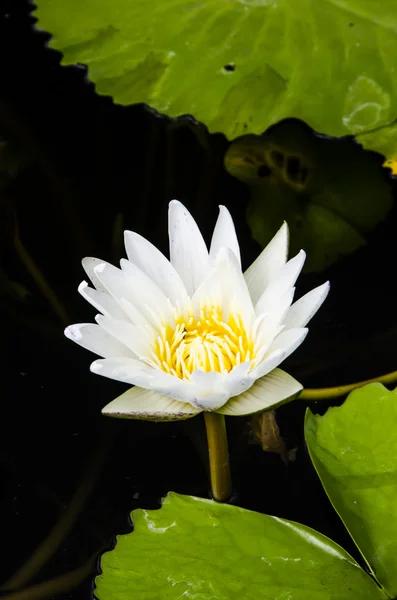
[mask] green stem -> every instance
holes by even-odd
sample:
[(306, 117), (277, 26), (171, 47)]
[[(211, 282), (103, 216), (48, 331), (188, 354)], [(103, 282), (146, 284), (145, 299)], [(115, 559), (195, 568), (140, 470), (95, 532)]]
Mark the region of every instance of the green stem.
[(342, 397), (346, 395), (355, 389), (370, 383), (378, 382), (387, 385), (397, 382), (397, 371), (393, 371), (393, 372), (374, 378), (341, 386), (326, 388), (311, 389), (309, 388), (303, 390), (298, 399), (312, 401), (334, 399)]
[(225, 419), (223, 415), (212, 412), (204, 412), (204, 416), (206, 429), (209, 455), (211, 486), (213, 498), (219, 502), (227, 502), (230, 498), (232, 494), (232, 489), (227, 437)]

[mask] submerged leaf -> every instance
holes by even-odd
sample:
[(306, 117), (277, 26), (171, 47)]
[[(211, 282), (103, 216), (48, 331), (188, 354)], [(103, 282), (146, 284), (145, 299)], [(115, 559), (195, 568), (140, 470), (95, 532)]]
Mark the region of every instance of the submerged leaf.
[(247, 212), (247, 218), (254, 238), (264, 247), (285, 219), (289, 223), (292, 255), (303, 247), (307, 252), (306, 271), (321, 271), (344, 256), (353, 252), (366, 243), (366, 235), (386, 216), (392, 205), (392, 194), (386, 170), (382, 168), (383, 158), (377, 153), (366, 151), (351, 138), (336, 139), (317, 134), (302, 122), (294, 119), (288, 119), (273, 126), (260, 136), (247, 135), (237, 139), (231, 144), (225, 158), (226, 169), (234, 176), (248, 184), (251, 191), (251, 197)]

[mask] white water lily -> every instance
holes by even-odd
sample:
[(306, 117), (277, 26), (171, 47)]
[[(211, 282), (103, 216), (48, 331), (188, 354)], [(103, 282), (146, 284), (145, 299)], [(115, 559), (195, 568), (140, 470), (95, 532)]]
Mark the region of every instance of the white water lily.
[(181, 203), (175, 200), (169, 205), (169, 227), (170, 261), (146, 239), (134, 232), (125, 231), (125, 244), (128, 260), (121, 259), (121, 270), (97, 258), (84, 258), (83, 266), (94, 287), (89, 287), (85, 281), (80, 284), (78, 292), (100, 312), (96, 317), (97, 324), (75, 324), (64, 330), (67, 337), (103, 358), (91, 363), (90, 371), (134, 386), (104, 408), (102, 412), (110, 416), (159, 420), (174, 420), (192, 417), (202, 411), (214, 411), (226, 415), (244, 415), (264, 410), (293, 398), (302, 390), (301, 384), (278, 367), (303, 341), (308, 331), (306, 325), (326, 298), (329, 288), (328, 282), (314, 289), (292, 305), (295, 283), (304, 264), (305, 254), (302, 250), (287, 263), (288, 229), (285, 223), (249, 269), (242, 274), (239, 245), (230, 212), (221, 205), (209, 252), (194, 219)]

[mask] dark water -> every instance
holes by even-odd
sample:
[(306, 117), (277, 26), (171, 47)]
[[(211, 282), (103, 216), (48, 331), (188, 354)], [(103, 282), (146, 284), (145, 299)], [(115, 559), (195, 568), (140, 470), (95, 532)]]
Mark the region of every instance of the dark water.
[[(18, 178), (6, 182), (1, 194), (1, 265), (9, 278), (22, 284), (31, 294), (23, 301), (0, 295), (2, 368), (1, 376), (0, 465), (1, 470), (0, 527), (2, 534), (1, 581), (5, 582), (30, 555), (60, 517), (78, 489), (87, 488), (87, 498), (82, 511), (52, 557), (33, 581), (41, 582), (78, 568), (113, 543), (115, 534), (130, 530), (129, 512), (136, 507), (156, 508), (166, 491), (208, 496), (207, 465), (202, 452), (203, 424), (200, 417), (186, 423), (164, 424), (116, 421), (101, 416), (100, 409), (123, 390), (123, 385), (91, 375), (88, 368), (93, 356), (64, 339), (62, 325), (19, 260), (11, 244), (14, 219), (17, 214), (21, 239), (65, 306), (72, 322), (92, 321), (93, 312), (75, 291), (83, 276), (80, 259), (88, 254), (110, 260), (119, 255), (117, 236), (112, 243), (112, 230), (117, 214), (122, 214), (125, 227), (138, 231), (165, 251), (167, 202), (175, 196), (187, 205), (195, 216), (206, 238), (210, 237), (220, 203), (227, 204), (234, 217), (246, 265), (259, 253), (245, 220), (249, 189), (226, 173), (221, 164), (229, 143), (221, 135), (205, 136), (210, 148), (204, 151), (190, 125), (175, 129), (173, 124), (140, 106), (122, 108), (114, 106), (109, 98), (97, 97), (82, 68), (59, 68), (59, 54), (45, 49), (45, 35), (32, 32), (27, 3), (8, 0), (1, 13), (1, 56), (6, 58), (1, 67), (0, 133), (10, 141), (21, 164)], [(396, 255), (394, 233), (395, 209), (372, 234), (366, 247), (320, 276), (303, 276), (297, 294), (330, 277), (333, 286), (329, 300), (313, 321), (311, 335), (287, 369), (309, 387), (334, 385), (371, 377), (395, 369), (393, 351), (396, 339), (395, 293), (389, 281)], [(297, 460), (286, 468), (279, 456), (263, 453), (259, 447), (247, 444), (244, 419), (230, 420), (229, 433), (238, 505), (302, 522), (330, 536), (362, 561), (331, 507), (312, 468), (303, 441), (303, 403), (296, 402), (277, 411), (283, 436), (291, 447), (298, 447)], [(58, 598), (91, 598), (95, 565), (82, 586)]]

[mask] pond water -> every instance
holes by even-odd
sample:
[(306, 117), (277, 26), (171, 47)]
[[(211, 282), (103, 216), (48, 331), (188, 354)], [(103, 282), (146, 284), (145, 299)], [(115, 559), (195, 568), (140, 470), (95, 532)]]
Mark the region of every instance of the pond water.
[[(88, 372), (92, 357), (63, 338), (63, 324), (28, 273), (12, 242), (17, 216), (20, 239), (62, 303), (71, 322), (91, 321), (94, 313), (75, 291), (83, 277), (80, 258), (91, 255), (114, 261), (124, 254), (119, 238), (123, 228), (136, 230), (165, 251), (167, 244), (166, 216), (169, 199), (178, 198), (192, 211), (208, 241), (215, 222), (218, 204), (225, 204), (233, 214), (246, 266), (259, 254), (259, 245), (253, 240), (245, 217), (250, 189), (227, 173), (222, 161), (229, 144), (222, 135), (211, 136), (188, 119), (177, 127), (141, 106), (122, 108), (114, 106), (110, 99), (96, 96), (93, 87), (85, 81), (84, 68), (59, 68), (59, 55), (44, 48), (45, 36), (32, 32), (27, 3), (8, 3), (6, 21), (7, 61), (3, 73), (4, 92), (1, 99), (0, 132), (11, 145), (19, 167), (17, 177), (5, 177), (1, 200), (2, 221), (1, 267), (10, 280), (23, 286), (27, 296), (1, 292), (2, 350), (0, 445), (2, 561), (1, 580), (5, 582), (21, 567), (62, 515), (76, 493), (81, 493), (75, 517), (34, 581), (39, 583), (80, 567), (114, 543), (115, 534), (131, 530), (129, 512), (136, 507), (156, 508), (167, 491), (209, 497), (209, 483), (201, 417), (182, 423), (161, 424), (107, 419), (100, 414), (101, 408), (124, 390), (124, 385), (97, 377)], [(297, 295), (330, 278), (332, 295), (313, 321), (307, 341), (285, 368), (308, 387), (330, 386), (377, 376), (396, 368), (392, 350), (397, 337), (395, 295), (392, 286), (396, 253), (394, 232), (395, 208), (369, 236), (367, 245), (322, 273), (302, 276)], [(277, 418), (288, 447), (297, 448), (296, 461), (285, 465), (278, 454), (264, 453), (258, 445), (249, 444), (249, 419), (229, 419), (228, 426), (236, 501), (240, 506), (304, 523), (333, 538), (363, 564), (357, 551), (330, 504), (311, 465), (303, 440), (304, 402), (297, 401), (277, 410)], [(92, 598), (92, 578), (99, 568), (94, 564), (78, 588), (56, 598)]]

